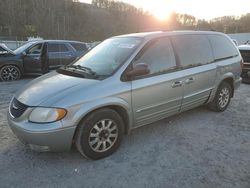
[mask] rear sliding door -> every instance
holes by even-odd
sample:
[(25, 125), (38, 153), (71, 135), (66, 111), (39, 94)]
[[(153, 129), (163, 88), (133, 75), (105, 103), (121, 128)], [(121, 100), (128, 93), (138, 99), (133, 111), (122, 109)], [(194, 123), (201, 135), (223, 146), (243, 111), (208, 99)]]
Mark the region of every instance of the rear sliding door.
[(183, 111), (199, 106), (203, 104), (207, 101), (212, 90), (215, 82), (216, 74), (216, 65), (214, 61), (212, 50), (208, 39), (206, 35), (197, 34), (186, 34), (188, 35), (183, 35), (172, 37), (172, 38), (177, 55), (180, 65), (182, 68), (181, 74), (183, 75), (183, 87), (184, 91), (183, 94), (183, 98), (181, 107), (181, 111)]

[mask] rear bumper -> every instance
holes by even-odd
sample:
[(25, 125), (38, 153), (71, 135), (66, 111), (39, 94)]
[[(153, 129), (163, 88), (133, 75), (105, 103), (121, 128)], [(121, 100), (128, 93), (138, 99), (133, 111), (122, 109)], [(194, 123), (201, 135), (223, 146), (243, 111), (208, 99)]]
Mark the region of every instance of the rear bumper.
[(42, 130), (40, 126), (44, 126), (44, 124), (37, 124), (38, 129), (37, 130), (33, 129), (28, 129), (28, 127), (30, 127), (26, 121), (26, 123), (22, 122), (15, 122), (10, 116), (8, 112), (8, 121), (9, 125), (13, 132), (19, 139), (24, 144), (29, 146), (32, 150), (41, 151), (65, 151), (70, 150), (75, 130), (75, 127), (62, 128), (61, 124), (62, 123), (58, 122), (53, 123), (52, 127), (58, 127), (57, 129), (49, 130)]

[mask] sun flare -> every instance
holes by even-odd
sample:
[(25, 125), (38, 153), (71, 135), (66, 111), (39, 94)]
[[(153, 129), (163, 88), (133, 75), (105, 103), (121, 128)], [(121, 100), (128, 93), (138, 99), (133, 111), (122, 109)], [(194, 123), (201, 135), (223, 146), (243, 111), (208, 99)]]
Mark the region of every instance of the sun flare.
[(147, 10), (153, 14), (156, 18), (160, 20), (164, 20), (168, 19), (168, 18), (172, 11), (173, 12), (171, 5), (170, 7), (167, 0), (165, 3), (158, 3), (157, 0), (155, 1), (145, 1), (144, 5), (146, 10)]
[(163, 21), (168, 19), (170, 13), (160, 12), (155, 12), (157, 13), (153, 13), (153, 14), (158, 20)]

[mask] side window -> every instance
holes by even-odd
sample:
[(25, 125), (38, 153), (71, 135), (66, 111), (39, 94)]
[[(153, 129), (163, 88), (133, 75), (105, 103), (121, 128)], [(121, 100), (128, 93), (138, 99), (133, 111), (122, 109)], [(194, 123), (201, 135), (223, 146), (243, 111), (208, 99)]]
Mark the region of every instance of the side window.
[(143, 52), (138, 54), (138, 58), (137, 56), (136, 59), (133, 64), (143, 63), (147, 64), (150, 71), (149, 75), (150, 74), (156, 74), (158, 73), (167, 71), (171, 69), (176, 68), (176, 64), (175, 57), (171, 43), (169, 39), (167, 38), (163, 38), (155, 41), (149, 44), (150, 45), (145, 47), (147, 48), (143, 50)]
[(210, 40), (214, 55), (216, 61), (217, 60), (218, 60), (234, 56), (238, 55), (238, 53), (235, 46), (230, 40), (225, 37), (218, 35), (208, 35), (209, 40)]
[(85, 44), (77, 43), (70, 43), (75, 50), (78, 51), (86, 51), (87, 49), (86, 45)]
[(31, 47), (27, 52), (27, 54), (37, 54), (37, 55), (41, 54), (42, 44), (42, 43), (38, 44), (37, 44)]
[(64, 44), (49, 43), (48, 46), (48, 52), (65, 52), (69, 51), (66, 45)]
[(206, 36), (202, 35), (179, 35), (181, 36), (177, 36), (173, 37), (173, 41), (180, 61), (180, 64), (185, 68), (193, 67), (213, 62), (213, 56), (210, 44)]

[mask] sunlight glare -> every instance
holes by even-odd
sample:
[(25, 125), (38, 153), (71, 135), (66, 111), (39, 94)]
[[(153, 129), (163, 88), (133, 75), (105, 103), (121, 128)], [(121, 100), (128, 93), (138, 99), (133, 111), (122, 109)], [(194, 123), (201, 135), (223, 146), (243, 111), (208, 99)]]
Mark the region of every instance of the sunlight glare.
[(150, 12), (158, 19), (162, 21), (165, 20), (167, 20), (170, 14), (173, 12), (171, 4), (170, 5), (169, 1), (165, 1), (163, 4), (162, 2), (160, 3), (156, 0), (154, 1), (145, 1), (144, 4), (144, 8)]

